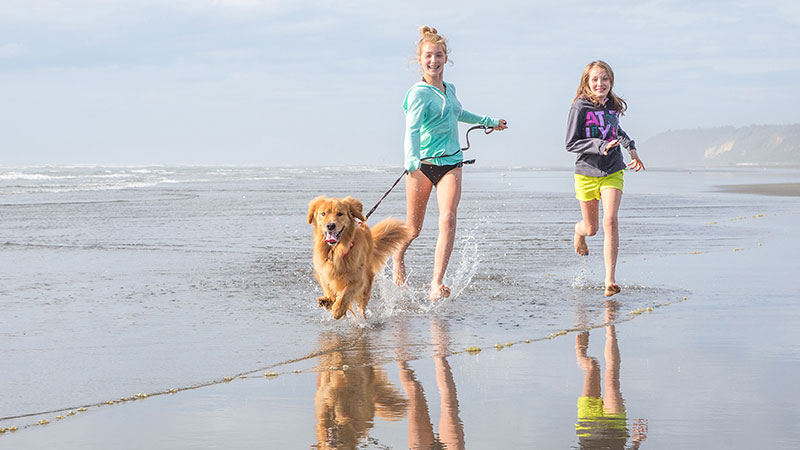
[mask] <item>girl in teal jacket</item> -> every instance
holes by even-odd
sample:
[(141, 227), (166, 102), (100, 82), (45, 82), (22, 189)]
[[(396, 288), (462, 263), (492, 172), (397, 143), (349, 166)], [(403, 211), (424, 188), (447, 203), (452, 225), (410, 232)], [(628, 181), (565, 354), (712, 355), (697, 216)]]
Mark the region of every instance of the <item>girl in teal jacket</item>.
[[(460, 199), (463, 156), (458, 139), (458, 121), (487, 126), (497, 130), (507, 129), (506, 120), (477, 115), (463, 110), (455, 94), (455, 86), (443, 81), (443, 71), (447, 58), (446, 39), (438, 34), (435, 28), (425, 26), (420, 29), (422, 37), (418, 44), (417, 51), (418, 61), (423, 71), (423, 80), (415, 85), (407, 92), (403, 106), (406, 112), (405, 155), (404, 166), (408, 174), (406, 180), (407, 224), (412, 231), (412, 241), (418, 236), (421, 230), (427, 205), (432, 189), (436, 187), (439, 210), (439, 229), (435, 253), (433, 278), (431, 282), (430, 299), (434, 301), (451, 295), (449, 288), (442, 283), (453, 247), (458, 203)], [(393, 256), (395, 284), (402, 285), (406, 282), (405, 253), (411, 240)]]
[(483, 125), (490, 128), (499, 127), (500, 120), (474, 114), (463, 109), (456, 96), (455, 85), (443, 81), (444, 90), (422, 81), (420, 81), (410, 88), (406, 95), (403, 105), (406, 115), (406, 130), (404, 146), (405, 153), (404, 168), (410, 173), (420, 168), (422, 158), (435, 158), (426, 160), (428, 164), (437, 166), (454, 165), (462, 162), (463, 158), (458, 136), (458, 122)]

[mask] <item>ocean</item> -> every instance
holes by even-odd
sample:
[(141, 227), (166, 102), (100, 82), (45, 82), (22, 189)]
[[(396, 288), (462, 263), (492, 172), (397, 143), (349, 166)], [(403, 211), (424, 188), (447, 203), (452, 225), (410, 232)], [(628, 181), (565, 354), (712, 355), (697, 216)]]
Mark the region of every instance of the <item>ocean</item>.
[[(533, 345), (574, 330), (601, 327), (607, 319), (603, 293), (602, 231), (589, 240), (590, 256), (581, 259), (572, 249), (572, 226), (581, 216), (572, 188), (572, 169), (465, 167), (455, 247), (445, 281), (454, 292), (450, 298), (431, 305), (427, 299), (436, 234), (437, 205), (433, 193), (422, 233), (406, 254), (410, 281), (405, 289), (393, 286), (389, 267), (377, 278), (366, 319), (349, 316), (337, 322), (315, 302), (321, 291), (314, 278), (311, 257), (311, 227), (306, 220), (308, 201), (319, 195), (357, 197), (368, 211), (402, 171), (393, 167), (135, 167), (56, 166), (50, 167), (0, 167), (0, 371), (3, 388), (0, 428), (19, 427), (18, 433), (42, 433), (35, 424), (83, 408), (100, 415), (103, 405), (164, 394), (206, 389), (240, 378), (316, 373), (326, 370), (325, 356), (354, 344), (368, 352), (370, 366), (409, 360), (430, 361), (435, 354), (533, 341)], [(743, 183), (797, 182), (796, 169), (736, 168), (627, 172), (620, 216), (620, 253), (617, 278), (624, 292), (616, 297), (624, 312), (674, 308), (696, 291), (663, 275), (663, 260), (757, 248), (772, 231), (749, 222), (756, 217), (797, 215), (797, 200), (722, 192), (719, 186)], [(368, 223), (388, 217), (404, 218), (405, 196), (402, 182), (383, 202)], [(430, 318), (448, 330), (445, 344), (430, 345)], [(384, 448), (362, 436), (359, 448)], [(304, 441), (315, 441), (312, 427)]]

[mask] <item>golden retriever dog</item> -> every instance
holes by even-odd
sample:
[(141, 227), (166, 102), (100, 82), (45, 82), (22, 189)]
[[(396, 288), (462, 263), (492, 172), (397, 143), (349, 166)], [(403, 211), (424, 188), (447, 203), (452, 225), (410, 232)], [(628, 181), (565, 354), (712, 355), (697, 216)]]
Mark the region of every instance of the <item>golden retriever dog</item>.
[(313, 225), (313, 260), (316, 276), (324, 295), (318, 299), (319, 305), (332, 311), (333, 317), (338, 320), (349, 311), (356, 315), (352, 308), (356, 302), (364, 318), (375, 275), (383, 267), (390, 254), (410, 238), (410, 231), (403, 221), (392, 219), (385, 219), (379, 222), (371, 229), (366, 223), (362, 212), (363, 206), (359, 200), (351, 197), (340, 199), (321, 196), (310, 201), (308, 211), (308, 223)]

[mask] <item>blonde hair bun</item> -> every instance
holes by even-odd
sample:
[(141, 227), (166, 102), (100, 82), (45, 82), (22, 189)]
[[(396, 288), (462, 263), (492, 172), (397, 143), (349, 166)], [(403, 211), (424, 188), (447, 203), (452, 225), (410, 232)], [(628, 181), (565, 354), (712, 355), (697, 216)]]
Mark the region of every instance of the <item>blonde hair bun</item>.
[(420, 33), (423, 38), (428, 34), (433, 34), (437, 35), (438, 33), (436, 29), (436, 28), (431, 27), (426, 25), (427, 26), (422, 26), (420, 29)]

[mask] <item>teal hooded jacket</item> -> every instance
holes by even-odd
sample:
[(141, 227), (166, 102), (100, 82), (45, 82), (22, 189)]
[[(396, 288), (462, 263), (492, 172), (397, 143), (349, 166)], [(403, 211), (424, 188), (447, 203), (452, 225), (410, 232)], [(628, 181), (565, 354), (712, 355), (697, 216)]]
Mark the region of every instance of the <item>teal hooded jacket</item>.
[(444, 81), (446, 93), (433, 86), (421, 81), (412, 86), (406, 94), (403, 106), (406, 116), (406, 125), (404, 145), (405, 156), (404, 167), (409, 173), (419, 169), (422, 158), (435, 157), (445, 155), (454, 155), (449, 157), (432, 159), (425, 161), (437, 165), (446, 165), (457, 164), (463, 161), (463, 154), (460, 150), (458, 134), (458, 122), (483, 125), (487, 127), (495, 127), (499, 125), (499, 119), (474, 114), (463, 109), (457, 98), (454, 85)]

